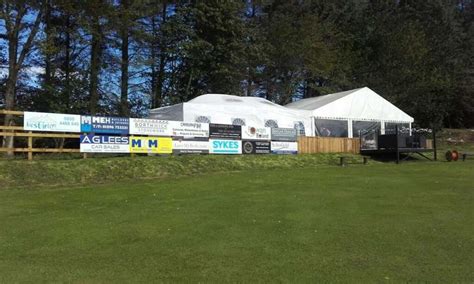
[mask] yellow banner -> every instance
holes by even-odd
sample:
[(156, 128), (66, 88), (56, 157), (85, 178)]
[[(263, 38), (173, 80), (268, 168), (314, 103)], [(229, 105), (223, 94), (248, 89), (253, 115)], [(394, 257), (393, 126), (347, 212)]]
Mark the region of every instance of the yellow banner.
[(164, 137), (130, 137), (129, 147), (131, 153), (146, 153), (167, 154), (172, 154), (172, 138)]

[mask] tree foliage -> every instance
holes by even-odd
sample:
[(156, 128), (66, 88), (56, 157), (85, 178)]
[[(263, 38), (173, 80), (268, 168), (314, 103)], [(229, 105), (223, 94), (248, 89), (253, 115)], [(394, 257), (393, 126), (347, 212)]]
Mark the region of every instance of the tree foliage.
[(146, 114), (148, 109), (188, 100), (205, 93), (223, 93), (246, 96), (259, 96), (283, 104), (299, 98), (311, 97), (367, 85), (413, 116), (419, 124), (426, 126), (474, 127), (474, 6), (472, 0), (395, 1), (323, 0), (169, 1), (94, 0), (88, 1), (44, 0), (33, 1), (3, 0), (0, 4), (0, 103), (4, 108), (43, 111), (79, 113), (95, 113), (140, 116)]

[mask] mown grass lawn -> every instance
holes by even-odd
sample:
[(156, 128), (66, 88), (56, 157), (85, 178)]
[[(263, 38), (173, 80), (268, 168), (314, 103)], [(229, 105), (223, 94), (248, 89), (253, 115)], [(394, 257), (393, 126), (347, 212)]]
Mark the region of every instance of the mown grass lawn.
[(316, 281), (373, 282), (427, 281), (432, 282), (474, 282), (474, 162), (440, 163), (418, 162), (398, 165), (380, 164), (342, 168), (333, 166), (300, 169), (258, 170), (95, 186), (75, 188), (0, 190), (0, 282), (147, 282), (151, 281), (234, 282), (312, 282)]

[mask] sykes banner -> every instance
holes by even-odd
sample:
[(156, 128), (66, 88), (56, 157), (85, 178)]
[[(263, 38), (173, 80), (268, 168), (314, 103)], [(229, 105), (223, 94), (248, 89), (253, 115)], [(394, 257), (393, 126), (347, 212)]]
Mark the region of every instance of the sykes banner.
[(81, 132), (105, 133), (125, 135), (129, 133), (129, 118), (121, 117), (110, 117), (88, 116), (81, 116)]
[(130, 122), (129, 131), (130, 134), (149, 135), (162, 136), (173, 136), (172, 129), (172, 121), (163, 120), (149, 119), (144, 119), (130, 118)]
[(269, 154), (271, 151), (271, 145), (270, 141), (242, 141), (242, 150), (243, 154)]
[(208, 138), (209, 136), (209, 124), (205, 123), (184, 122), (174, 121), (170, 121), (170, 122), (172, 126), (172, 136), (178, 137), (191, 138)]
[(129, 137), (113, 136), (86, 135), (80, 135), (80, 152), (91, 153), (129, 153)]
[(297, 130), (293, 128), (272, 128), (271, 131), (271, 140), (274, 141), (296, 141), (297, 139)]
[(249, 140), (264, 140), (269, 141), (271, 138), (271, 128), (265, 127), (259, 128), (248, 126), (242, 126), (242, 139)]
[(298, 150), (298, 147), (297, 142), (286, 142), (276, 141), (272, 141), (271, 144), (271, 152), (275, 154), (297, 154)]
[(37, 131), (67, 132), (81, 132), (81, 126), (80, 115), (62, 114), (51, 113), (31, 112), (24, 112), (24, 130)]
[(209, 136), (210, 138), (219, 139), (231, 139), (240, 140), (242, 136), (241, 126), (239, 125), (235, 125), (215, 124), (209, 124)]
[(129, 143), (131, 153), (145, 153), (166, 154), (172, 154), (172, 149), (173, 143), (171, 138), (167, 137), (130, 137), (130, 145)]
[(210, 146), (209, 150), (211, 154), (241, 154), (242, 152), (242, 141), (238, 140), (209, 140), (209, 144)]
[(178, 140), (173, 140), (173, 153), (176, 154), (205, 154), (209, 153), (209, 141), (197, 140), (188, 140), (180, 139)]

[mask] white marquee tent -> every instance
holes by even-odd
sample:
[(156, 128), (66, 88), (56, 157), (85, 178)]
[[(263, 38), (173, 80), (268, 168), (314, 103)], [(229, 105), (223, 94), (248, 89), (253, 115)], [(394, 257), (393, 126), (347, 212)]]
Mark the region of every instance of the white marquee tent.
[(383, 133), (394, 130), (395, 126), (411, 130), (411, 125), (413, 118), (367, 87), (363, 88), (296, 101), (285, 106), (281, 106), (259, 97), (243, 97), (219, 94), (210, 94), (202, 95), (187, 102), (165, 107), (150, 110), (150, 118), (168, 120), (243, 125), (258, 127), (270, 127), (293, 128), (298, 129), (300, 135), (315, 136), (346, 137), (359, 137), (360, 131), (369, 130), (379, 130)]
[(187, 102), (165, 107), (150, 110), (150, 118), (168, 120), (213, 123), (243, 125), (258, 127), (266, 127), (297, 128), (300, 135), (312, 135), (314, 131), (310, 111), (287, 108), (258, 97), (243, 97), (219, 94), (206, 94), (195, 98)]
[(315, 135), (322, 136), (355, 137), (359, 135), (359, 130), (378, 129), (383, 133), (387, 130), (392, 129), (396, 124), (400, 127), (405, 127), (411, 130), (411, 124), (414, 120), (413, 118), (379, 95), (367, 87), (356, 89), (328, 95), (300, 100), (286, 105), (287, 108), (310, 111), (314, 125)]

